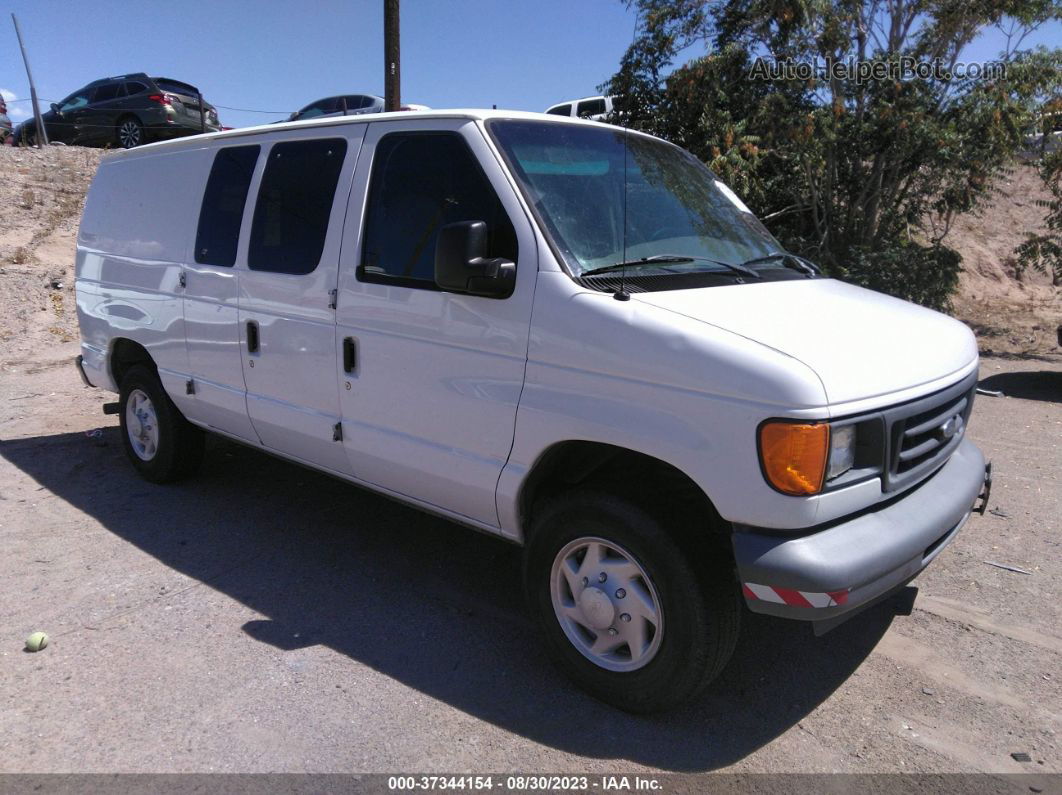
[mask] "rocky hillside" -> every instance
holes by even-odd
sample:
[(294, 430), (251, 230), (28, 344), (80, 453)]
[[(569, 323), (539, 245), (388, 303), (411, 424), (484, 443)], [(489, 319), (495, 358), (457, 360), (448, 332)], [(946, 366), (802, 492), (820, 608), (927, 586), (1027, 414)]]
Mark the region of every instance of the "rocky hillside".
[[(57, 146), (44, 151), (0, 146), (0, 366), (19, 361), (40, 345), (77, 339), (73, 289), (74, 246), (78, 221), (90, 180), (104, 152), (100, 150)], [(1026, 232), (1041, 225), (1045, 211), (1034, 203), (1048, 195), (1032, 167), (1020, 166), (1000, 181), (992, 203), (977, 215), (958, 218), (946, 242), (963, 254), (965, 272), (954, 305), (955, 314), (977, 331), (984, 352), (1031, 354), (1057, 351), (1056, 327), (1062, 322), (1062, 292), (1048, 277), (1031, 272), (1017, 279), (1013, 265), (1013, 251)]]
[(0, 146), (0, 367), (27, 359), (42, 346), (78, 339), (73, 284), (73, 272), (76, 234), (86, 191), (102, 155), (102, 150), (56, 146), (44, 151)]
[(1023, 165), (999, 180), (992, 201), (979, 213), (958, 218), (945, 242), (962, 254), (964, 268), (958, 293), (953, 300), (954, 312), (978, 333), (982, 351), (1002, 353), (1041, 353), (1058, 351), (1057, 328), (1062, 322), (1062, 285), (1054, 285), (1050, 276), (1027, 270), (1020, 279), (1015, 274), (1013, 251), (1031, 230), (1041, 229), (1046, 210), (1035, 202), (1051, 197), (1037, 173), (1031, 166)]

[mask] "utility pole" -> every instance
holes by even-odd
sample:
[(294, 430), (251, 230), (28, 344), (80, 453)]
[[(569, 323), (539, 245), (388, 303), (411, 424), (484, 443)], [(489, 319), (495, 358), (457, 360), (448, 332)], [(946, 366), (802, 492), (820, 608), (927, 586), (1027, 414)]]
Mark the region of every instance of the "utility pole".
[(384, 39), (385, 61), (385, 111), (399, 111), (401, 102), (400, 75), (400, 43), (399, 0), (384, 0)]
[(19, 24), (17, 19), (14, 13), (11, 13), (12, 18), (19, 43), (27, 74), (30, 87), (31, 98), (36, 126), (36, 140), (38, 148), (48, 144), (47, 133), (39, 110), (37, 96)]

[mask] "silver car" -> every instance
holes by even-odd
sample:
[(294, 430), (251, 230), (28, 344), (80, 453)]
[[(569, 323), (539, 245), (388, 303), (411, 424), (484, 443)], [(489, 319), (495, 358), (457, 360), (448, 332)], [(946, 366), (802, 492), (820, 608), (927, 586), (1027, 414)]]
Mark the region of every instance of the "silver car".
[(293, 113), (287, 120), (292, 121), (307, 119), (325, 116), (352, 115), (383, 112), (385, 103), (383, 98), (375, 95), (356, 94), (335, 96), (318, 100)]

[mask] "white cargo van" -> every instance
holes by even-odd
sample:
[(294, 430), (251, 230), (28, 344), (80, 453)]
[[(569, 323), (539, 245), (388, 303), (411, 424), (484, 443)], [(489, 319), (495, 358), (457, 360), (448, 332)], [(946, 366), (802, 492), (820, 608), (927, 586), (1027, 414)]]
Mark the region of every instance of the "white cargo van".
[(647, 711), (689, 699), (728, 662), (744, 609), (831, 626), (914, 578), (955, 536), (990, 483), (982, 453), (964, 436), (976, 386), (978, 355), (971, 331), (942, 314), (821, 276), (810, 263), (786, 253), (735, 195), (692, 156), (656, 138), (589, 121), (501, 111), (430, 111), (328, 119), (239, 130), (146, 146), (105, 158), (91, 187), (79, 232), (76, 287), (83, 349), (77, 363), (88, 383), (117, 393), (122, 437), (133, 465), (150, 481), (164, 482), (195, 471), (208, 430), (524, 545), (526, 597), (554, 661), (589, 692), (626, 710)]

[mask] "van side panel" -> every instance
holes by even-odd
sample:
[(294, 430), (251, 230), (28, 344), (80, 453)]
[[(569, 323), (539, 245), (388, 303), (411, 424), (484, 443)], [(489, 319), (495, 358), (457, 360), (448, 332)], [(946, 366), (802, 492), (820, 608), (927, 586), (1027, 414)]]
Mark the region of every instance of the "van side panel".
[(155, 361), (164, 384), (181, 405), (172, 387), (188, 370), (180, 282), (189, 236), (195, 222), (194, 211), (200, 197), (205, 158), (203, 150), (186, 150), (131, 157), (119, 156), (103, 161), (91, 186), (78, 235), (75, 283), (84, 362), (88, 376), (95, 385), (117, 391), (108, 357), (117, 338), (128, 338), (145, 347)]
[(610, 295), (582, 289), (563, 273), (538, 273), (526, 379), (519, 406), (513, 450), (498, 482), (498, 507), (503, 535), (520, 540), (523, 532), (518, 511), (520, 488), (537, 461), (554, 444), (576, 439), (613, 445), (662, 460), (692, 477), (725, 519), (767, 527), (800, 527), (815, 524), (822, 495), (796, 500), (766, 488), (760, 471), (756, 445), (756, 427), (766, 416), (822, 417), (827, 400), (820, 381), (806, 365), (752, 341), (672, 313), (660, 314), (635, 301), (619, 302)]

